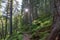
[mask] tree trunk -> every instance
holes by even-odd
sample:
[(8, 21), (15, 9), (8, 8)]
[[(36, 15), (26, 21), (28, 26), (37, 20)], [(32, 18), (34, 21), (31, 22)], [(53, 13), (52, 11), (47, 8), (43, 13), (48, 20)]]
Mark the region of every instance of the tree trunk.
[(13, 7), (12, 9), (13, 0), (10, 0), (10, 35), (12, 35), (12, 15)]
[(4, 30), (3, 23), (3, 19), (1, 20), (2, 26), (2, 39), (4, 36)]
[(59, 40), (60, 36), (59, 32), (60, 30), (60, 0), (54, 0), (54, 5), (53, 3), (54, 7), (53, 10), (54, 8), (54, 12), (53, 16), (54, 14), (53, 19), (53, 25), (52, 26), (53, 28), (49, 37), (48, 40), (56, 40), (57, 34), (58, 36), (58, 40)]

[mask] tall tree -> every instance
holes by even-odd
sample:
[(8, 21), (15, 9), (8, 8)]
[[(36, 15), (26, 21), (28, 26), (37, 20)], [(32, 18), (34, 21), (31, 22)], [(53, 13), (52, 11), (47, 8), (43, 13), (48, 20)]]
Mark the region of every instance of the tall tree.
[(56, 40), (57, 35), (58, 36), (58, 40), (60, 40), (60, 33), (59, 35), (60, 27), (60, 0), (51, 0), (51, 6), (53, 13), (53, 22), (52, 26), (53, 28), (49, 37), (48, 40)]
[(8, 24), (7, 26), (8, 18), (9, 15), (8, 14), (9, 9), (8, 11), (9, 7), (9, 1), (6, 6), (6, 10), (4, 10), (8, 13), (6, 13), (6, 17), (4, 18), (6, 18), (5, 23), (5, 38), (7, 34), (7, 28)]
[(3, 21), (3, 17), (1, 21), (2, 25), (2, 38), (4, 38), (4, 30)]
[(12, 15), (13, 7), (12, 9), (13, 0), (9, 0), (10, 4), (9, 7), (10, 5), (10, 35), (12, 35)]

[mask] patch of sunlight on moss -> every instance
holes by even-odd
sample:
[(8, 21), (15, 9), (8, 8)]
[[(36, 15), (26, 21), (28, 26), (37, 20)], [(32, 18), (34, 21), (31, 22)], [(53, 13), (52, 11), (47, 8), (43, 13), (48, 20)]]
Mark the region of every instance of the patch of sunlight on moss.
[(51, 22), (49, 21), (45, 21), (44, 24), (49, 23)]
[(6, 40), (7, 40), (10, 35), (7, 35), (5, 39)]
[(18, 30), (17, 33), (20, 33)]
[(45, 26), (43, 25), (45, 24), (41, 23), (41, 27)]

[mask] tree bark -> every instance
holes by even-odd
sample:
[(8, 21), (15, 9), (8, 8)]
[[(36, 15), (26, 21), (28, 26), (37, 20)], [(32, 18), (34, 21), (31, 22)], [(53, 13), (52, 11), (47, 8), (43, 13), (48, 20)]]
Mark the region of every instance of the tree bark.
[(13, 9), (12, 4), (13, 4), (13, 0), (10, 0), (10, 35), (12, 35), (12, 13)]
[(60, 30), (60, 0), (52, 0), (54, 1), (53, 5), (54, 5), (53, 9), (54, 11), (53, 16), (54, 14), (53, 19), (53, 25), (52, 26), (53, 28), (48, 39), (49, 40), (56, 40), (57, 34), (58, 36), (58, 40), (59, 40), (60, 36), (59, 32)]

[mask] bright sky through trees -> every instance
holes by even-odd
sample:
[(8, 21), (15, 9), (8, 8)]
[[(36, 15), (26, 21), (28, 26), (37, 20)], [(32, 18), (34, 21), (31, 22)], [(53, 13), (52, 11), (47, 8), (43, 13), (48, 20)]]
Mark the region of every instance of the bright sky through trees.
[[(7, 15), (3, 13), (5, 13), (5, 9), (8, 1), (6, 0), (2, 0), (1, 4), (2, 8), (1, 6), (0, 11), (5, 15)], [(19, 5), (17, 6), (18, 10), (21, 10), (22, 0), (16, 0), (17, 1)], [(16, 4), (15, 0), (14, 0), (13, 0), (13, 4), (16, 5)], [(16, 6), (14, 7), (13, 5), (14, 9)], [(19, 6), (19, 7), (18, 8), (18, 6)]]
[(21, 6), (22, 4), (22, 0), (16, 0), (18, 1)]
[[(1, 2), (2, 8), (0, 8), (1, 11), (4, 11), (4, 9), (6, 6), (6, 4), (7, 0), (5, 0), (4, 4), (3, 2), (2, 4)], [(22, 0), (17, 0), (19, 3), (19, 5), (22, 5)], [(22, 7), (18, 8), (21, 9), (21, 8)], [(4, 0), (3, 0), (3, 1), (4, 1)]]

